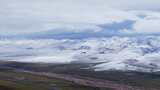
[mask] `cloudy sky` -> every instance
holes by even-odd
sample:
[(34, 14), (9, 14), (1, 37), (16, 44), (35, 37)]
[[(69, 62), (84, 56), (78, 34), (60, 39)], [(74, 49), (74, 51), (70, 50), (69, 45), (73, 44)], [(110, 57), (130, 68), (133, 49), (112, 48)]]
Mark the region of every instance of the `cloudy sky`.
[(0, 35), (8, 35), (6, 36), (15, 35), (19, 35), (30, 34), (34, 35), (36, 33), (62, 33), (66, 32), (75, 33), (98, 33), (105, 32), (106, 34), (111, 32), (114, 33), (128, 34), (137, 33), (160, 33), (160, 0), (0, 0)]

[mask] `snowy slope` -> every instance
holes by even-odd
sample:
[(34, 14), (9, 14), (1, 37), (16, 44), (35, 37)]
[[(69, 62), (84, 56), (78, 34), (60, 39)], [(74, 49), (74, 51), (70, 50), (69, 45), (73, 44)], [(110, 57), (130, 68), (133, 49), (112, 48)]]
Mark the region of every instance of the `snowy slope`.
[(17, 61), (22, 62), (32, 62), (36, 63), (40, 62), (45, 63), (71, 63), (75, 62), (82, 63), (100, 63), (92, 68), (96, 70), (131, 70), (138, 71), (153, 72), (160, 71), (160, 37), (158, 36), (146, 36), (144, 37), (121, 37), (99, 38), (94, 38), (83, 40), (52, 40), (54, 39), (46, 40), (1, 40), (0, 43), (0, 56), (1, 60)]

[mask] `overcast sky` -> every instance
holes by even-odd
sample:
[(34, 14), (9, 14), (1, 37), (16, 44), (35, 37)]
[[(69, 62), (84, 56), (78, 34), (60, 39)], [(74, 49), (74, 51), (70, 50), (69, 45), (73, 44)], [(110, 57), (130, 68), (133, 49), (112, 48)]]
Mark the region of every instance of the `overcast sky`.
[(102, 28), (98, 25), (105, 25), (109, 24), (120, 23), (127, 20), (134, 21), (136, 22), (132, 25), (132, 30), (122, 30), (122, 32), (127, 33), (160, 33), (160, 0), (0, 0), (0, 35), (7, 35), (24, 34), (28, 34), (38, 32), (45, 32), (49, 30), (53, 30), (53, 33), (58, 31), (63, 32), (87, 32), (85, 31), (94, 32), (100, 32), (105, 28)]

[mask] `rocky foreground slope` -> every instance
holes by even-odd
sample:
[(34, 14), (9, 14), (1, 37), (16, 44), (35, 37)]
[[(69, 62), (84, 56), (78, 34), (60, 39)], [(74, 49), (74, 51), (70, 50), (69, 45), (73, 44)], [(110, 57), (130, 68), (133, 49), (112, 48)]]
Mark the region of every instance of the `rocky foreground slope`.
[[(89, 67), (96, 64), (95, 63), (91, 64), (64, 64), (38, 63), (26, 63), (14, 62), (8, 61), (10, 62), (0, 62), (0, 80), (17, 82), (17, 80), (24, 86), (29, 85), (26, 83), (30, 83), (34, 88), (34, 86), (32, 83), (45, 86), (46, 88), (50, 88), (53, 86), (49, 86), (55, 84), (55, 82), (50, 83), (44, 79), (42, 79), (38, 78), (35, 82), (33, 77), (33, 79), (31, 79), (25, 78), (27, 73), (28, 76), (40, 77), (38, 76), (47, 77), (51, 80), (57, 78), (62, 80), (74, 83), (75, 85), (79, 85), (81, 89), (81, 87), (85, 87), (85, 88), (81, 90), (159, 90), (160, 88), (160, 74), (158, 73), (147, 73), (128, 71), (114, 71), (116, 70), (110, 71), (96, 71), (93, 69)], [(63, 82), (59, 82), (58, 84), (56, 82), (56, 85), (59, 85), (63, 84)], [(74, 85), (72, 86), (67, 87), (69, 88), (76, 88)], [(59, 88), (64, 88), (64, 86), (59, 86)], [(66, 90), (73, 90), (71, 89), (63, 89)], [(64, 90), (62, 89), (57, 89), (60, 90)], [(49, 89), (45, 89), (43, 90), (47, 90)], [(22, 90), (24, 89), (19, 89)], [(26, 89), (29, 90), (31, 89)]]

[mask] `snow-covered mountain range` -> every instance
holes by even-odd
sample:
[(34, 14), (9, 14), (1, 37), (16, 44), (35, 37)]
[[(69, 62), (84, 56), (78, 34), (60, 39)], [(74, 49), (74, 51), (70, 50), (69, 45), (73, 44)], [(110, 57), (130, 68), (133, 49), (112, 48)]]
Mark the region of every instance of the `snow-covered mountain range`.
[(96, 70), (131, 70), (136, 71), (151, 72), (155, 72), (160, 71), (160, 37), (158, 36), (147, 36), (141, 37), (143, 36), (139, 37), (118, 37), (98, 38), (94, 38), (79, 40), (71, 40), (67, 39), (59, 40), (50, 39), (38, 40), (0, 40), (0, 59), (3, 60), (23, 62), (44, 63), (99, 63), (94, 66), (90, 67)]

